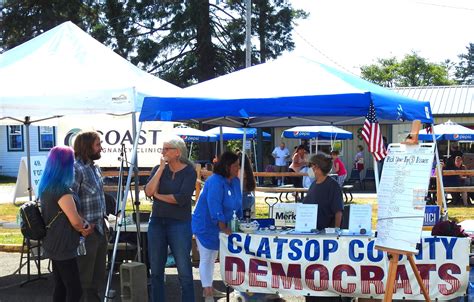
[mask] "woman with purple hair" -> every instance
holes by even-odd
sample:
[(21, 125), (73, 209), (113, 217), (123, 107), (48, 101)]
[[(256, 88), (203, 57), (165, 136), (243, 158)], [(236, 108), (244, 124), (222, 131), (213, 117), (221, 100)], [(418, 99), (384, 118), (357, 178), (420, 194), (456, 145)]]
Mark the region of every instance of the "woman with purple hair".
[(70, 188), (73, 182), (74, 176), (74, 151), (69, 147), (58, 146), (51, 149), (38, 188), (37, 196), (40, 201), (42, 214), (44, 222), (48, 226), (46, 236), (43, 240), (44, 255), (52, 260), (53, 272), (55, 284), (53, 296), (53, 301), (64, 301), (71, 302), (80, 300), (82, 294), (82, 290), (79, 275), (78, 267), (76, 259), (80, 236), (88, 236), (93, 230), (86, 221), (82, 219), (77, 208), (77, 204), (73, 197), (73, 193)]

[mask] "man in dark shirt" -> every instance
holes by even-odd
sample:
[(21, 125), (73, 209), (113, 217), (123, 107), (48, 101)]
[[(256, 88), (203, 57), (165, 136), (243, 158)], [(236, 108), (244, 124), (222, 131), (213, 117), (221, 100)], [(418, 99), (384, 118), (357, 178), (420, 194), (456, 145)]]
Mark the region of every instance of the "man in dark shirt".
[(342, 192), (337, 182), (332, 178), (327, 176), (332, 166), (332, 158), (320, 154), (310, 157), (308, 175), (313, 174), (313, 172), (316, 179), (311, 185), (303, 202), (305, 204), (318, 204), (317, 227), (320, 230), (329, 227), (334, 227), (338, 228), (341, 226), (343, 206)]

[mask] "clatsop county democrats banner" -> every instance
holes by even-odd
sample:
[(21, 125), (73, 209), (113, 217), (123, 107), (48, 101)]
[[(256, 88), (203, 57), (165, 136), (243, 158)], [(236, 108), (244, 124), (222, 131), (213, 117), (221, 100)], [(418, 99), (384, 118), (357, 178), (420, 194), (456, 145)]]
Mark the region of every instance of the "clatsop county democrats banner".
[[(375, 238), (367, 237), (346, 237), (269, 235), (234, 233), (228, 236), (220, 233), (220, 258), (221, 272), (223, 280), (237, 290), (264, 293), (279, 293), (283, 295), (342, 296), (374, 298), (382, 300), (387, 278), (389, 260), (386, 253), (374, 248)], [(470, 239), (449, 237), (423, 237), (420, 242), (423, 249), (415, 257), (415, 261), (431, 299), (446, 300), (462, 295), (466, 292), (469, 276), (469, 253)], [(423, 296), (406, 256), (401, 256), (397, 271), (394, 299), (424, 300)]]

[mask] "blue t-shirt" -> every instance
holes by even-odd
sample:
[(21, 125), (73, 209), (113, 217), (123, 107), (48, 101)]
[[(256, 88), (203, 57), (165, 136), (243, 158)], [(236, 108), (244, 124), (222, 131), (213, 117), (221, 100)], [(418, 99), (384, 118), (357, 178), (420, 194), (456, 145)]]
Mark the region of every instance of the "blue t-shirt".
[(305, 204), (318, 204), (317, 226), (318, 230), (321, 230), (328, 227), (334, 227), (335, 214), (338, 212), (343, 211), (344, 206), (341, 189), (336, 181), (330, 177), (327, 177), (325, 181), (319, 184), (315, 181), (312, 183), (303, 202)]
[(229, 180), (219, 174), (214, 174), (207, 179), (196, 206), (192, 219), (192, 230), (203, 246), (208, 249), (215, 250), (219, 249), (219, 230), (218, 221), (228, 223), (232, 218), (234, 209), (239, 218), (242, 217), (242, 198), (239, 179), (236, 177)]

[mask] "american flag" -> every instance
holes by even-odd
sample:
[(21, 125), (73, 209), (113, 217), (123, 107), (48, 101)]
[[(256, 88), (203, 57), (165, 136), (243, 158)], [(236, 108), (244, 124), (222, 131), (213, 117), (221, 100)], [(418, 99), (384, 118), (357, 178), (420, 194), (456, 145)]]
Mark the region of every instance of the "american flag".
[(371, 152), (377, 161), (379, 161), (385, 158), (387, 154), (387, 150), (385, 149), (381, 132), (380, 126), (376, 117), (375, 113), (375, 109), (372, 100), (370, 103), (369, 110), (366, 116), (365, 122), (362, 131), (362, 136), (365, 142), (367, 143), (369, 152)]

